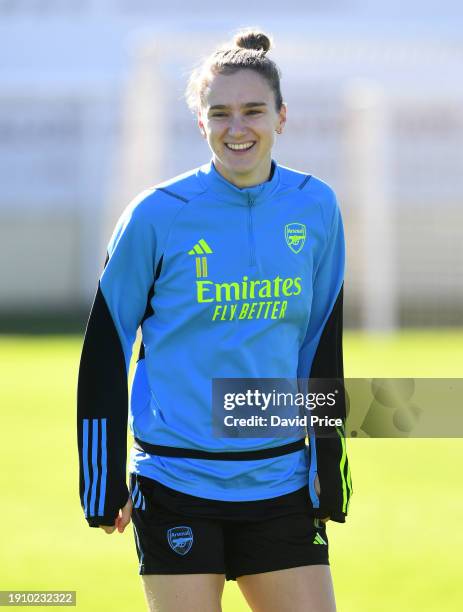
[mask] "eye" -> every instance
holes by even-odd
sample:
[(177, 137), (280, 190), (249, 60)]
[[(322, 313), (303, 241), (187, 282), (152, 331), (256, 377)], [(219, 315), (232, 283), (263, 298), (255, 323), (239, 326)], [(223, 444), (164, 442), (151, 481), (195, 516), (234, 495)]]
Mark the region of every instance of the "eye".
[(263, 112), (260, 110), (253, 109), (248, 111), (247, 112), (248, 115), (253, 115), (260, 114)]
[(225, 117), (226, 115), (226, 113), (222, 112), (216, 112), (211, 115), (212, 118), (218, 118)]

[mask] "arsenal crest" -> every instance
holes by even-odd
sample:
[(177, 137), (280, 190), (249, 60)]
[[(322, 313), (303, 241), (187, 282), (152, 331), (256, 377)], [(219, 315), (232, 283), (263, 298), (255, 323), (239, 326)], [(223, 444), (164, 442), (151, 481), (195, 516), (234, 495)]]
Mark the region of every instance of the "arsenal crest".
[(299, 253), (302, 249), (305, 243), (306, 239), (306, 226), (301, 223), (290, 223), (285, 226), (285, 236), (286, 242), (290, 249), (295, 253)]
[(187, 526), (179, 526), (168, 529), (167, 534), (168, 543), (174, 552), (181, 555), (186, 555), (190, 550), (192, 546), (193, 542), (193, 533), (191, 528)]

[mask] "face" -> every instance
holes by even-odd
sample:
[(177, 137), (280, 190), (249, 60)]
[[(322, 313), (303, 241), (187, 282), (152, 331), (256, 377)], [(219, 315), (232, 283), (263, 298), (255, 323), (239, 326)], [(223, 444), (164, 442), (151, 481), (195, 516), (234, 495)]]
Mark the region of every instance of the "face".
[(214, 75), (206, 92), (205, 99), (198, 114), (198, 124), (203, 137), (207, 139), (210, 148), (213, 154), (213, 161), (218, 172), (228, 180), (239, 187), (252, 186), (268, 180), (271, 167), (271, 154), (276, 132), (282, 132), (286, 119), (286, 108), (284, 104), (280, 112), (276, 110), (274, 93), (265, 79), (253, 70), (245, 69), (230, 75)]

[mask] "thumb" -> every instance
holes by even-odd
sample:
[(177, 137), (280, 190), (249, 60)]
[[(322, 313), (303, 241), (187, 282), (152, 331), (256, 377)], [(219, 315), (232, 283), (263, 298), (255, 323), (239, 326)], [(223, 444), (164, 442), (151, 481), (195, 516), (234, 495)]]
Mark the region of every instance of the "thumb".
[(318, 496), (320, 496), (321, 492), (320, 482), (319, 477), (317, 472), (316, 475), (314, 483), (315, 490)]
[(325, 523), (329, 521), (330, 519), (329, 515), (328, 517), (320, 519), (323, 523)]
[(116, 526), (119, 532), (121, 533), (125, 530), (126, 526), (130, 523), (132, 511), (132, 501), (130, 495), (126, 504), (125, 504), (116, 520)]

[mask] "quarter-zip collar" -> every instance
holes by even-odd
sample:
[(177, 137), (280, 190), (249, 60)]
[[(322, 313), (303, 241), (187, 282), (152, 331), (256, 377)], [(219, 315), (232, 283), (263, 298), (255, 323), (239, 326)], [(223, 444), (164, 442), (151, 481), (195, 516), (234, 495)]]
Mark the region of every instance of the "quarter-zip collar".
[(271, 179), (254, 186), (239, 188), (222, 176), (217, 170), (212, 160), (208, 163), (200, 167), (198, 171), (198, 177), (204, 185), (208, 187), (218, 195), (222, 201), (232, 204), (236, 204), (245, 206), (249, 206), (250, 200), (254, 205), (258, 205), (263, 202), (277, 190), (280, 182), (280, 175), (277, 163), (272, 159), (271, 163), (273, 171)]

